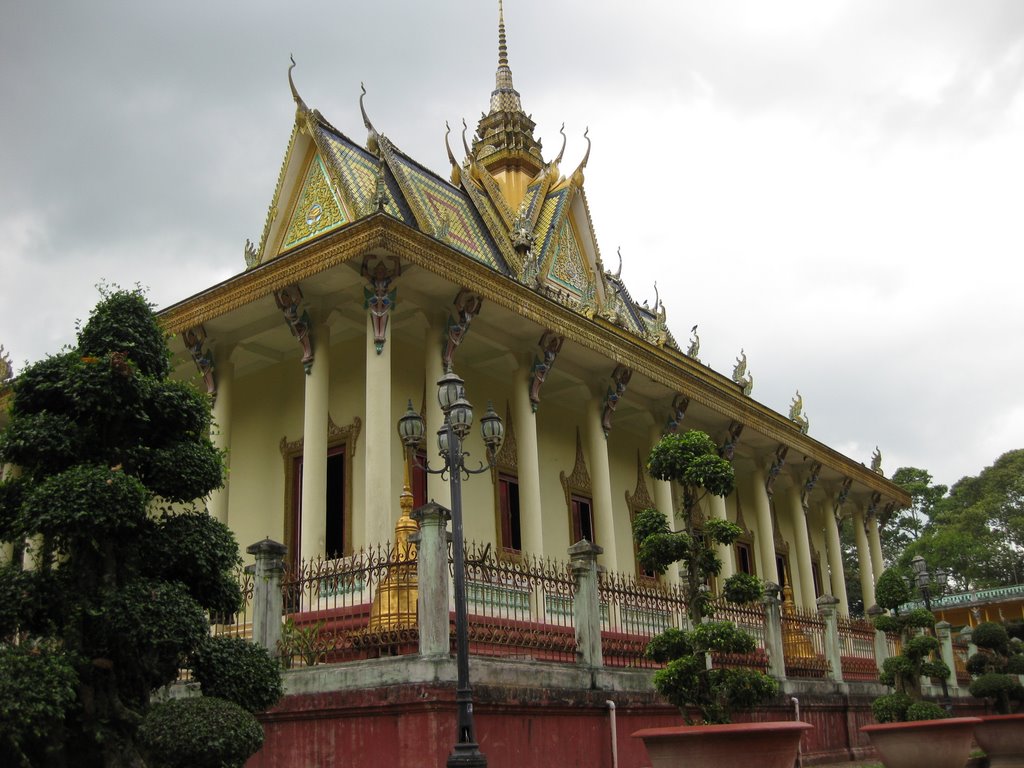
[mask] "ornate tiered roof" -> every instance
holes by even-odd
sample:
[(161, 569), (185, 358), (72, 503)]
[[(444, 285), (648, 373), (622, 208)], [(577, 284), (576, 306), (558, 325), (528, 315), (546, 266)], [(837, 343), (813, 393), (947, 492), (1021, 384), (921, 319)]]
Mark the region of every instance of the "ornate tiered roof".
[(656, 345), (678, 349), (665, 324), (665, 307), (658, 299), (653, 309), (635, 302), (621, 280), (621, 261), (616, 275), (604, 270), (584, 190), (584, 172), (590, 152), (590, 139), (584, 157), (567, 177), (560, 171), (565, 145), (551, 162), (544, 159), (540, 141), (533, 136), (535, 124), (523, 110), (520, 94), (514, 87), (508, 55), (503, 9), (499, 0), (498, 63), (489, 112), (481, 117), (470, 144), (465, 123), (462, 131), (463, 161), (457, 161), (445, 136), (452, 173), (449, 182), (406, 155), (372, 124), (360, 96), (360, 108), (367, 133), (365, 145), (358, 144), (328, 122), (317, 110), (310, 109), (297, 91), (289, 67), (289, 83), (296, 106), (296, 121), (259, 246), (246, 243), (246, 264), (251, 268), (303, 247), (362, 218), (383, 213), (425, 233), (494, 270), (588, 317), (600, 316), (627, 331)]

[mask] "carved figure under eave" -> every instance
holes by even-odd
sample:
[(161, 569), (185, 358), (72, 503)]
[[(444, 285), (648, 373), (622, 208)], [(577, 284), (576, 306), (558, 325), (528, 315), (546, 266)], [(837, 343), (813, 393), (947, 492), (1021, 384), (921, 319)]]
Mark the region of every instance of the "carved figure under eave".
[(531, 403), (532, 409), (535, 413), (539, 407), (540, 397), (540, 390), (552, 368), (564, 341), (564, 337), (547, 329), (538, 342), (540, 349), (540, 356), (537, 357), (531, 370), (529, 396)]
[(274, 295), (278, 308), (282, 311), (285, 320), (294, 337), (299, 341), (303, 351), (303, 356), (301, 360), (305, 373), (310, 374), (314, 360), (310, 330), (311, 322), (307, 310), (299, 311), (303, 297), (301, 289), (296, 283), (274, 291)]
[(396, 300), (397, 288), (392, 288), (393, 281), (401, 274), (401, 265), (397, 258), (392, 258), (389, 265), (384, 259), (378, 259), (372, 269), (369, 265), (370, 257), (364, 257), (360, 273), (371, 285), (364, 287), (364, 307), (370, 311), (374, 334), (374, 343), (377, 354), (381, 354), (387, 337), (388, 320)]

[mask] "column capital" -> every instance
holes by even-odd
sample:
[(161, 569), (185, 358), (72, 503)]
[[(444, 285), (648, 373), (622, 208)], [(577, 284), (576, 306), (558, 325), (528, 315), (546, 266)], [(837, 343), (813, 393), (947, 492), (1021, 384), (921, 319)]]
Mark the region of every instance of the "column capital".
[(413, 520), (421, 524), (445, 526), (451, 518), (451, 511), (433, 500), (413, 510), (410, 515)]

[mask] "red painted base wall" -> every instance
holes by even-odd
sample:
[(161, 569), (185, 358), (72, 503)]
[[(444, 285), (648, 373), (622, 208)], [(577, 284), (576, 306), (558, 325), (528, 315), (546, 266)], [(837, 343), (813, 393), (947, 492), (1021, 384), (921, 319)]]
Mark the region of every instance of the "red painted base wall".
[[(304, 768), (386, 766), (401, 768), (431, 768), (444, 766), (456, 736), (455, 692), (452, 686), (411, 684), (374, 689), (290, 696), (262, 717), (267, 737), (263, 749), (247, 763), (247, 768)], [(613, 768), (610, 710), (605, 701), (616, 701), (618, 768), (642, 768), (650, 764), (643, 743), (630, 735), (643, 728), (679, 725), (684, 721), (676, 709), (665, 705), (655, 694), (476, 687), (474, 693), (477, 739), (490, 768)], [(834, 695), (801, 699), (801, 719), (816, 726), (802, 740), (803, 765), (849, 759), (872, 754), (867, 741), (859, 732), (859, 726), (871, 722), (869, 698)], [(794, 720), (794, 708), (780, 704), (757, 712), (752, 720)]]

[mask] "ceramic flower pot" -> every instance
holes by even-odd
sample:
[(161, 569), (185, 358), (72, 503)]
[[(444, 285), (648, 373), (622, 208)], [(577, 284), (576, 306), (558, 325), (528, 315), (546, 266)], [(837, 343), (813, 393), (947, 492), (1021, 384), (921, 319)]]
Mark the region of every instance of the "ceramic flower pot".
[(1020, 714), (984, 716), (980, 718), (981, 722), (974, 727), (975, 738), (979, 745), (985, 752), (989, 761), (989, 768), (1024, 768), (1024, 712)]
[(860, 727), (861, 732), (867, 734), (886, 768), (964, 768), (970, 754), (974, 728), (981, 720), (975, 717), (877, 724)]
[(642, 739), (649, 755), (651, 768), (766, 768), (792, 768), (797, 756), (801, 735), (814, 726), (801, 721), (779, 721), (775, 722), (737, 723), (718, 725), (683, 726), (646, 729), (633, 733), (634, 737)]

